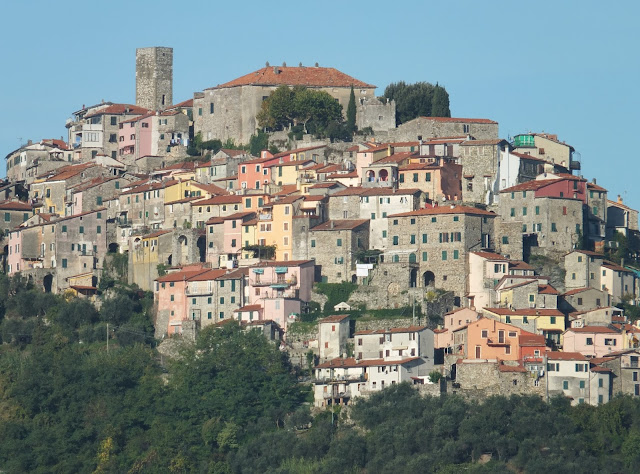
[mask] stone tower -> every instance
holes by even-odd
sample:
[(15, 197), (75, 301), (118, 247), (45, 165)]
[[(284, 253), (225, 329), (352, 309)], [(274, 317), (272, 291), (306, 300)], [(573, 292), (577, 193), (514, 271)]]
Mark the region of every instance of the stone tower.
[(136, 48), (136, 105), (152, 110), (160, 110), (172, 105), (173, 73), (173, 49), (168, 47)]

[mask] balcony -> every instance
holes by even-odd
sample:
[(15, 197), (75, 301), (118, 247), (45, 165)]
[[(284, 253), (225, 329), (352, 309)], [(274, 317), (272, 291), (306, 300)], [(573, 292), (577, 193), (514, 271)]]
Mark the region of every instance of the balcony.
[(366, 380), (364, 374), (360, 375), (337, 376), (331, 377), (320, 377), (314, 379), (314, 383), (319, 384), (337, 384), (347, 382), (365, 382)]
[(498, 338), (497, 340), (489, 339), (487, 339), (487, 345), (491, 347), (496, 347), (507, 346), (511, 345), (511, 342), (505, 338), (506, 339), (502, 339)]
[(253, 282), (252, 281), (252, 286), (262, 287), (269, 286), (275, 289), (283, 289), (297, 284), (297, 277), (294, 275), (289, 278), (255, 278)]

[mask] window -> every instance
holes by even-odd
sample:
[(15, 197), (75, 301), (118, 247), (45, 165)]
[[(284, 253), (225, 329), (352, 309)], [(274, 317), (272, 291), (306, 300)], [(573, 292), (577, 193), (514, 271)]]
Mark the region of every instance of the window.
[(82, 234), (84, 233), (84, 228), (85, 227), (81, 226), (79, 228), (79, 233)]
[(387, 238), (387, 232), (388, 231), (384, 230), (382, 232), (382, 238)]
[(568, 390), (569, 388), (569, 382), (566, 380), (564, 380), (563, 383), (563, 390)]
[(315, 240), (311, 240), (311, 247), (314, 248), (316, 247), (316, 242)]
[(582, 379), (579, 383), (579, 387), (580, 389), (584, 389), (585, 387), (585, 381), (583, 380)]
[(416, 242), (415, 234), (411, 234), (410, 237), (410, 244), (415, 244)]
[(488, 336), (488, 330), (482, 330), (481, 333), (481, 337), (483, 338), (487, 338)]
[(210, 104), (210, 114), (214, 114), (214, 104), (212, 101)]
[(557, 232), (557, 230), (556, 223), (551, 223), (551, 232)]
[(510, 211), (510, 215), (511, 217), (515, 217), (515, 208), (511, 208)]
[(442, 260), (445, 261), (447, 260), (447, 251), (442, 251)]
[(540, 210), (539, 206), (535, 206), (535, 214), (538, 215), (540, 214)]
[(528, 318), (527, 316), (523, 316), (523, 324), (528, 324)]
[(426, 182), (430, 182), (431, 180), (431, 173), (429, 172), (428, 171), (425, 175), (425, 180)]
[(432, 217), (431, 220), (432, 223), (436, 223), (437, 222), (437, 218), (436, 217)]
[(97, 232), (97, 234), (101, 234), (101, 227), (102, 226), (98, 225), (96, 230)]
[(550, 319), (550, 324), (551, 324), (555, 325), (556, 323), (556, 318), (555, 316), (551, 316)]
[(336, 242), (336, 245), (339, 247), (343, 246), (342, 245), (342, 239), (338, 238)]
[(453, 253), (453, 259), (456, 260), (459, 258), (459, 252), (458, 250), (454, 250)]
[(502, 244), (509, 244), (509, 241), (508, 236), (503, 236), (502, 239)]
[(399, 245), (399, 236), (395, 235), (397, 236), (393, 236), (393, 245), (395, 246)]
[(427, 252), (422, 252), (422, 261), (428, 261), (428, 256)]
[(62, 268), (67, 268), (67, 259), (62, 259)]
[(522, 215), (525, 216), (527, 215), (527, 207), (523, 207), (522, 210)]

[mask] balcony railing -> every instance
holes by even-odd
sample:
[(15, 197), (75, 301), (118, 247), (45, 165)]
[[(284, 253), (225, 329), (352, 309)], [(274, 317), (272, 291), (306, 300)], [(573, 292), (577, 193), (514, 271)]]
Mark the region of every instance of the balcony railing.
[(335, 384), (347, 382), (365, 382), (366, 380), (364, 375), (349, 375), (345, 376), (323, 377), (314, 378), (314, 383), (319, 384)]
[(268, 286), (272, 286), (276, 288), (280, 287), (285, 288), (296, 285), (297, 283), (297, 279), (296, 275), (286, 279), (276, 278), (256, 278), (251, 282), (252, 286), (257, 286), (261, 287)]

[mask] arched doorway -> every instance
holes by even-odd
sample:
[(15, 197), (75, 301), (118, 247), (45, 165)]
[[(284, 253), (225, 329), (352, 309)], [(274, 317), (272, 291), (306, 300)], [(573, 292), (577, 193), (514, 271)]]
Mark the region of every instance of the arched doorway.
[(427, 272), (424, 272), (422, 277), (423, 281), (423, 286), (426, 287), (434, 287), (435, 285), (435, 277), (434, 273), (430, 271), (425, 271)]
[(182, 235), (178, 237), (178, 246), (176, 258), (176, 264), (179, 265), (186, 263), (185, 260), (188, 256), (188, 240), (186, 236)]
[(385, 169), (381, 169), (379, 172), (379, 181), (384, 182), (386, 182), (388, 179), (388, 171)]
[(108, 252), (111, 253), (118, 253), (119, 249), (119, 245), (116, 243), (110, 243), (108, 247)]
[(43, 286), (44, 290), (46, 293), (50, 293), (52, 289), (53, 277), (51, 274), (47, 274), (43, 279)]
[(199, 258), (200, 262), (205, 262), (206, 260), (206, 240), (205, 236), (200, 236), (197, 241), (197, 246), (199, 250)]

